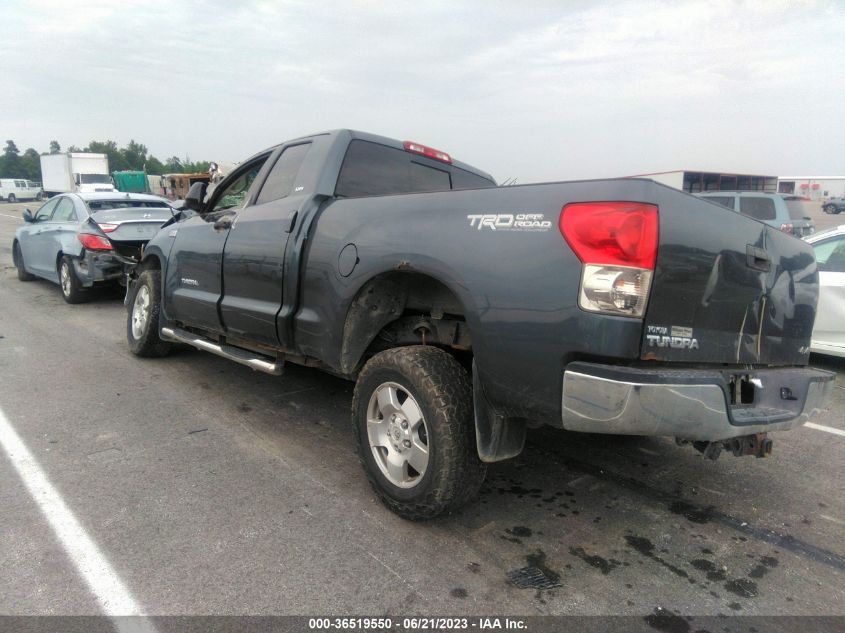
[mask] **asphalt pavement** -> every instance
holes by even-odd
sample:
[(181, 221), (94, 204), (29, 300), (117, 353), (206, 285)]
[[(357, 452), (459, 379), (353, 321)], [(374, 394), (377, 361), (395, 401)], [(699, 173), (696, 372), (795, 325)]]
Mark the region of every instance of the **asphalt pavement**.
[[(96, 582), (108, 582), (147, 614), (480, 614), (653, 614), (657, 608), (685, 615), (842, 615), (845, 611), (845, 476), (845, 362), (813, 356), (813, 364), (838, 373), (829, 407), (815, 422), (828, 429), (804, 428), (774, 435), (774, 453), (769, 459), (723, 457), (714, 463), (668, 439), (582, 435), (542, 429), (530, 433), (527, 448), (519, 458), (492, 466), (479, 500), (458, 513), (425, 523), (411, 523), (394, 516), (375, 499), (357, 461), (350, 426), (352, 384), (314, 370), (288, 365), (283, 377), (271, 377), (199, 351), (180, 349), (165, 359), (145, 360), (131, 356), (125, 342), (126, 317), (120, 291), (100, 292), (90, 304), (65, 305), (56, 286), (44, 281), (18, 282), (12, 265), (11, 242), (23, 205), (0, 204), (0, 413), (21, 445), (12, 456), (0, 449), (0, 614), (99, 614), (110, 608), (97, 597)], [(21, 468), (43, 475), (44, 486), (35, 489), (21, 477)], [(845, 223), (845, 217), (819, 214), (818, 226)], [(66, 511), (57, 527), (56, 508)]]

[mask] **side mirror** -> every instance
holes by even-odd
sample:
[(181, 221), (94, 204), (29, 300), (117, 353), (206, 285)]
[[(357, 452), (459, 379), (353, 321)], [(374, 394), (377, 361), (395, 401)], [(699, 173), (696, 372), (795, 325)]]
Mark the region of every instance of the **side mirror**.
[(184, 200), (183, 208), (199, 212), (202, 210), (203, 202), (207, 185), (203, 182), (195, 182), (190, 188)]
[(28, 223), (34, 222), (34, 218), (31, 212), (28, 208), (25, 208), (22, 213), (23, 220)]

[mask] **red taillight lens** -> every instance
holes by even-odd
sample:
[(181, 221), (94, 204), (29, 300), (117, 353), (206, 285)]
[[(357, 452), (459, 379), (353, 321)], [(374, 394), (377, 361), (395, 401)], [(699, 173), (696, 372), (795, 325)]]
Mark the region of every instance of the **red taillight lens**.
[(404, 150), (415, 153), (443, 162), (452, 164), (452, 160), (448, 153), (417, 143), (410, 141), (404, 141)]
[(109, 233), (114, 231), (118, 228), (118, 224), (106, 223), (102, 223), (98, 225), (101, 230), (106, 233)]
[(780, 227), (781, 232), (789, 233), (789, 234), (793, 233), (794, 225), (790, 223), (783, 223)]
[(656, 257), (658, 241), (658, 208), (654, 205), (630, 202), (587, 202), (567, 204), (563, 207), (559, 224), (561, 233), (582, 263), (624, 266), (653, 270)]
[(87, 250), (98, 251), (104, 251), (113, 250), (111, 243), (105, 237), (93, 234), (82, 233), (77, 235), (78, 239)]

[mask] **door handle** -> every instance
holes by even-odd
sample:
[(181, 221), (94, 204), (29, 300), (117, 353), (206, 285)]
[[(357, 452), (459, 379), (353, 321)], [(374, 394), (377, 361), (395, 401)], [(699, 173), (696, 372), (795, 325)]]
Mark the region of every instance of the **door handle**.
[(771, 258), (765, 249), (754, 246), (748, 243), (746, 249), (747, 261), (747, 266), (753, 269), (768, 272), (771, 267)]

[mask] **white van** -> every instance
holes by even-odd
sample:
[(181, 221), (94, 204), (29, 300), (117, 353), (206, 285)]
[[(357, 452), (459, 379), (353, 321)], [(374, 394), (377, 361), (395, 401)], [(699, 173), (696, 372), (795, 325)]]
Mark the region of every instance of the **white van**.
[(41, 200), (43, 197), (43, 191), (41, 185), (30, 181), (22, 179), (5, 179), (0, 179), (0, 199), (12, 203), (25, 200)]

